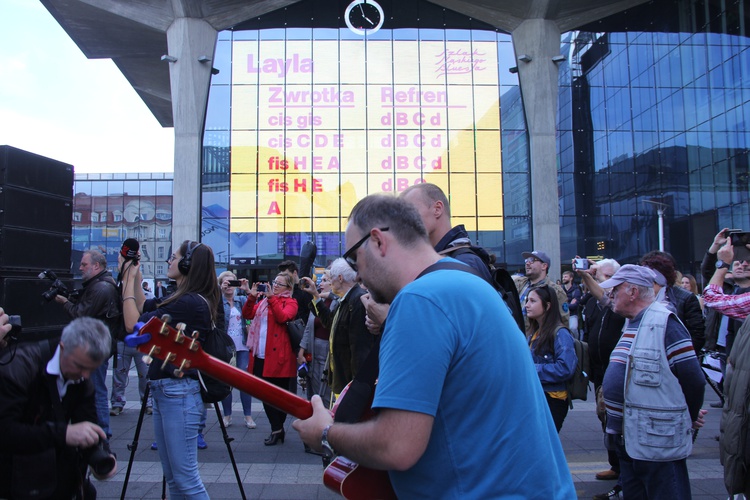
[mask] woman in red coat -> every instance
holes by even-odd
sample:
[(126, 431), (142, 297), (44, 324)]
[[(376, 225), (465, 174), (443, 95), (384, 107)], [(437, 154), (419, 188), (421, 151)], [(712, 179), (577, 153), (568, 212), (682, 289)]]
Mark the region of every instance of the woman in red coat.
[[(298, 303), (292, 296), (293, 282), (291, 276), (285, 273), (280, 273), (271, 284), (266, 285), (266, 297), (258, 302), (258, 283), (254, 283), (248, 291), (248, 299), (243, 308), (243, 317), (253, 320), (248, 332), (247, 345), (250, 351), (249, 372), (283, 389), (289, 390), (289, 378), (296, 376), (296, 357), (292, 350), (286, 324), (295, 318), (298, 310)], [(284, 424), (287, 414), (263, 402), (264, 409), (271, 425), (271, 435), (263, 442), (268, 446), (276, 445), (279, 441), (284, 442), (285, 436)]]

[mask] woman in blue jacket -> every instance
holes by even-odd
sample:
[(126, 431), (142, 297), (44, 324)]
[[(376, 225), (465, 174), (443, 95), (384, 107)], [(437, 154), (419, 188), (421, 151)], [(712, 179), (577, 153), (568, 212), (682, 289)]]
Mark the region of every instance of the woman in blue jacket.
[(529, 323), (527, 338), (537, 373), (540, 379), (553, 420), (559, 434), (568, 411), (568, 395), (565, 384), (574, 374), (577, 363), (572, 334), (562, 324), (556, 293), (545, 285), (536, 288), (529, 293), (525, 307)]

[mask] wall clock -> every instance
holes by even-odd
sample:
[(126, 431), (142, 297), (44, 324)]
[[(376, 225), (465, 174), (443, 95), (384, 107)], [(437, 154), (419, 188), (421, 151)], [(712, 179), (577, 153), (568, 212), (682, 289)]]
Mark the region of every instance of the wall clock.
[(382, 27), (384, 20), (384, 15), (382, 7), (374, 0), (354, 0), (346, 9), (344, 17), (345, 22), (348, 28), (357, 35), (363, 36), (370, 35), (378, 31)]

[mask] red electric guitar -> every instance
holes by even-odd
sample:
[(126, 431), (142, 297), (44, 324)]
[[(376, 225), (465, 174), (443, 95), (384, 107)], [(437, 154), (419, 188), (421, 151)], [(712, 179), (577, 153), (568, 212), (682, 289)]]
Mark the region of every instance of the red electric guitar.
[[(169, 363), (179, 367), (173, 371), (176, 376), (182, 376), (184, 370), (193, 368), (230, 385), (279, 409), (299, 419), (307, 419), (314, 413), (310, 402), (211, 356), (203, 351), (197, 339), (197, 331), (190, 337), (184, 334), (185, 324), (179, 323), (176, 330), (168, 325), (172, 318), (165, 314), (161, 319), (153, 318), (138, 328), (138, 335), (148, 333), (152, 338), (147, 342), (139, 345), (136, 349), (152, 358), (157, 358), (163, 361), (163, 369)], [(325, 470), (323, 478), (324, 485), (349, 500), (381, 500), (396, 499), (387, 472), (365, 468), (339, 455)]]

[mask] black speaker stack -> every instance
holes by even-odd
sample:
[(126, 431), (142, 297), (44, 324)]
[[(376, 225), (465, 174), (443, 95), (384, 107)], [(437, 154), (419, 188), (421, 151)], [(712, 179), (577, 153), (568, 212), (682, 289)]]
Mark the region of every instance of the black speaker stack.
[(52, 270), (71, 291), (73, 287), (71, 266), (72, 209), (74, 172), (71, 165), (3, 144), (0, 148), (0, 305), (8, 315), (21, 315), (22, 327), (20, 340), (31, 340), (58, 335), (71, 320), (61, 304), (46, 301), (42, 296), (54, 282), (37, 276), (44, 270)]

